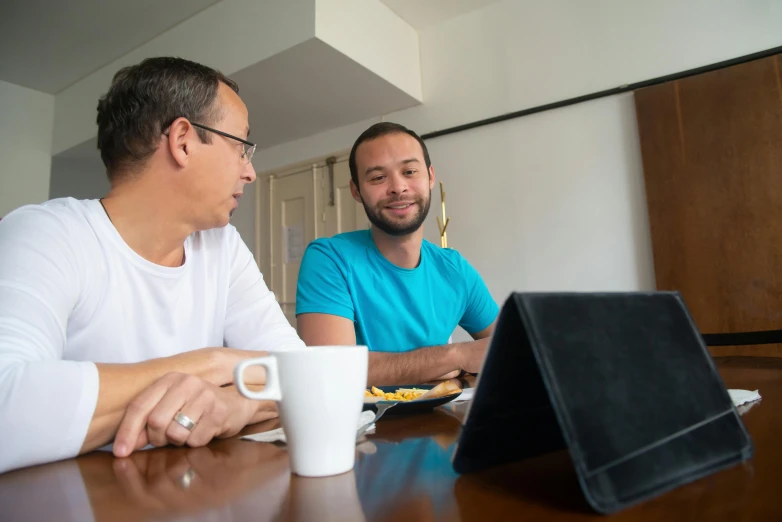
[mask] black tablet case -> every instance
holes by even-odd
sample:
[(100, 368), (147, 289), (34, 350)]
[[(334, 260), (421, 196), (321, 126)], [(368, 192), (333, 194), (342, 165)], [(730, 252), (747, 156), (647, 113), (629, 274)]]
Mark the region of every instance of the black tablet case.
[(588, 503), (598, 512), (609, 514), (752, 457), (753, 444), (680, 295), (672, 292), (645, 293), (572, 294), (512, 294), (501, 311), (453, 457), (454, 469), (465, 474), (567, 447)]

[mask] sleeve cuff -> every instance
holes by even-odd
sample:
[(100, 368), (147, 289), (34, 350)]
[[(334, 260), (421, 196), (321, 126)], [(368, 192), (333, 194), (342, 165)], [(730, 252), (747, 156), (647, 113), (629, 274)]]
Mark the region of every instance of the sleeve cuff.
[(81, 378), (83, 385), (81, 397), (73, 415), (71, 424), (65, 431), (66, 435), (63, 439), (64, 445), (61, 449), (61, 454), (67, 458), (78, 455), (84, 442), (97, 405), (100, 384), (98, 371), (96, 365), (91, 362), (79, 363)]
[(351, 308), (339, 306), (335, 306), (331, 307), (327, 310), (321, 309), (316, 307), (302, 306), (301, 307), (297, 306), (296, 316), (309, 313), (317, 313), (337, 316), (345, 318), (352, 322), (355, 321), (355, 317), (354, 312)]

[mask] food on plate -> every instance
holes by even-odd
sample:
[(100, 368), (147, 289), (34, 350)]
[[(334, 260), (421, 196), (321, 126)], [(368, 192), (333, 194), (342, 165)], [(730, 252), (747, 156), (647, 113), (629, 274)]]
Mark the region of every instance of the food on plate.
[(412, 388), (400, 388), (393, 392), (385, 392), (373, 386), (372, 385), (371, 390), (365, 390), (365, 398), (371, 398), (376, 397), (380, 400), (399, 401), (408, 401), (413, 400), (425, 394), (427, 390)]
[(414, 388), (400, 388), (393, 392), (384, 392), (376, 387), (372, 386), (369, 390), (365, 390), (364, 402), (391, 401), (408, 401), (439, 398), (445, 396), (461, 392), (462, 390), (457, 385), (450, 381), (446, 381), (441, 383), (429, 390)]
[(458, 393), (461, 393), (462, 389), (451, 381), (444, 381), (417, 398), (420, 400), (427, 399), (432, 399), (446, 396)]

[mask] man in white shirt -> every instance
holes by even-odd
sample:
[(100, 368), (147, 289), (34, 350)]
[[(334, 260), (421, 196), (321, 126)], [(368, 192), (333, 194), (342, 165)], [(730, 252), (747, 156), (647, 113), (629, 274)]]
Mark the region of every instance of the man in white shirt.
[[(178, 58), (154, 58), (120, 70), (98, 105), (98, 145), (111, 182), (111, 190), (103, 200), (80, 201), (68, 198), (20, 208), (0, 222), (0, 471), (76, 456), (114, 441), (113, 453), (120, 458), (147, 444), (203, 446), (213, 438), (233, 435), (247, 425), (278, 415), (273, 403), (246, 400), (233, 387), (232, 370), (238, 361), (269, 351), (303, 347), (265, 284), (250, 252), (228, 220), (246, 186), (256, 178), (250, 161), (256, 145), (249, 142), (248, 113), (235, 83), (210, 68)], [(247, 379), (263, 385), (263, 373), (247, 374)]]

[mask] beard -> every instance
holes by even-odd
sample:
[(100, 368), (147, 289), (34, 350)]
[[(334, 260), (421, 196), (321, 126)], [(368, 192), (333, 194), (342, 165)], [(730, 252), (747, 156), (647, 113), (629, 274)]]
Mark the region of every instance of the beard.
[[(408, 235), (418, 230), (422, 225), (429, 212), (431, 200), (431, 188), (429, 194), (425, 201), (423, 197), (418, 196), (413, 200), (392, 199), (383, 201), (374, 209), (370, 208), (362, 198), (362, 204), (369, 220), (373, 225), (385, 233), (391, 236), (403, 236)], [(408, 202), (417, 206), (418, 212), (411, 217), (409, 221), (397, 220), (392, 220), (382, 215), (384, 207), (401, 202)]]

